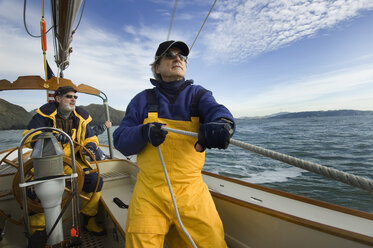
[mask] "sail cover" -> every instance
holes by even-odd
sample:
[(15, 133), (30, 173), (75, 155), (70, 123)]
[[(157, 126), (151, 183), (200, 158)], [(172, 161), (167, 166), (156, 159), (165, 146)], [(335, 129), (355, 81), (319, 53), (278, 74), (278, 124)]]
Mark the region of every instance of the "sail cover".
[(72, 51), (70, 45), (72, 41), (74, 31), (73, 29), (75, 21), (78, 15), (82, 0), (51, 0), (52, 17), (53, 21), (54, 29), (53, 28), (54, 34), (55, 60), (56, 63), (59, 69), (62, 71), (68, 67), (69, 63), (69, 56)]

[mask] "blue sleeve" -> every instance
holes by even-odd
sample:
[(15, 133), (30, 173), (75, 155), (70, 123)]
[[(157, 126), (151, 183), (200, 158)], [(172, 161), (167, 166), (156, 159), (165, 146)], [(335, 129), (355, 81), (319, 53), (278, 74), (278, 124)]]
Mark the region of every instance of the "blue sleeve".
[(232, 121), (233, 125), (233, 129), (235, 130), (235, 122), (233, 117), (231, 113), (224, 105), (217, 103), (215, 99), (212, 94), (212, 92), (208, 91), (201, 98), (199, 104), (200, 122), (202, 123), (206, 123), (216, 121), (223, 118)]
[(37, 113), (32, 118), (27, 127), (28, 130), (34, 129), (42, 127), (53, 127), (53, 121), (51, 119), (44, 117)]
[[(37, 114), (34, 115), (30, 121), (27, 126), (27, 129), (23, 132), (22, 136), (24, 136), (32, 130), (35, 129), (42, 127), (53, 127), (53, 120), (52, 120), (48, 118), (44, 117), (37, 113)], [(27, 141), (31, 141), (32, 140), (37, 139), (40, 134), (34, 133), (27, 139)], [(32, 142), (26, 145), (29, 147), (31, 147), (33, 148), (35, 144), (35, 142)]]
[(93, 133), (97, 136), (103, 133), (106, 129), (106, 128), (105, 124), (99, 124), (101, 125), (97, 125), (92, 127)]
[[(86, 125), (86, 130), (85, 139), (90, 141), (84, 146), (88, 148), (89, 147), (94, 150), (97, 150), (98, 139), (94, 132), (93, 131), (89, 124)], [(96, 141), (97, 143), (97, 144), (95, 143)]]
[(114, 147), (122, 153), (123, 155), (128, 156), (136, 154), (140, 152), (146, 146), (147, 142), (142, 136), (141, 130), (143, 125), (145, 109), (146, 109), (146, 99), (145, 92), (142, 92), (132, 99), (127, 108), (125, 115), (118, 128), (114, 131), (113, 135), (114, 143)]

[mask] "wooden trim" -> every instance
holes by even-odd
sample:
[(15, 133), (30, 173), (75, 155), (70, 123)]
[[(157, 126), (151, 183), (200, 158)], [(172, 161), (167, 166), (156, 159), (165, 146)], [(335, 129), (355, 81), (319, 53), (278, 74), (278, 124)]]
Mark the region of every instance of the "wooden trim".
[(266, 187), (246, 182), (236, 179), (227, 177), (209, 172), (203, 170), (202, 174), (220, 179), (227, 181), (247, 187), (256, 189), (287, 198), (310, 204), (324, 208), (330, 209), (336, 211), (352, 215), (366, 219), (373, 220), (373, 214), (366, 212), (345, 207), (317, 200), (294, 194)]
[(0, 191), (0, 198), (10, 195), (11, 195), (13, 194), (12, 190), (8, 190), (10, 191)]
[(57, 78), (53, 77), (46, 81), (39, 76), (20, 76), (17, 80), (12, 83), (6, 79), (0, 80), (0, 90), (57, 90), (61, 86), (71, 86), (79, 92), (94, 95), (99, 95), (100, 91), (97, 89), (92, 87), (85, 84), (81, 84), (77, 86), (77, 85), (73, 84), (71, 80), (62, 78), (59, 78), (59, 83), (57, 83)]
[[(14, 148), (9, 148), (5, 150), (1, 151), (0, 150), (0, 154), (10, 152), (12, 149), (13, 151), (12, 152), (18, 149), (18, 147), (12, 147)], [(1, 82), (2, 81), (7, 81), (5, 80), (0, 80), (0, 84)]]
[(116, 227), (119, 231), (124, 240), (125, 240), (125, 232), (117, 221), (114, 216), (105, 202), (102, 198), (101, 196), (100, 199), (100, 200), (103, 205), (105, 209), (108, 213), (111, 219)]
[(255, 211), (281, 219), (290, 222), (303, 226), (310, 228), (336, 236), (346, 239), (365, 244), (373, 246), (373, 238), (369, 236), (364, 235), (342, 229), (315, 222), (291, 215), (254, 204), (250, 203), (234, 198), (215, 192), (211, 191), (212, 196), (220, 199), (224, 201), (227, 201), (240, 206), (251, 209)]
[(3, 159), (2, 161), (7, 164), (13, 167), (13, 168), (17, 168), (18, 170), (18, 165), (19, 164), (15, 163), (14, 159), (13, 161), (7, 159)]

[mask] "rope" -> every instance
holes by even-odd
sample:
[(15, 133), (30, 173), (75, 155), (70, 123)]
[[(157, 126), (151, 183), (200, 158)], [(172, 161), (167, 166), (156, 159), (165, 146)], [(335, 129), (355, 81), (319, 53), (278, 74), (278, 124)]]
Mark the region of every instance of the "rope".
[[(26, 32), (32, 37), (36, 38), (40, 38), (47, 34), (54, 26), (52, 26), (44, 33), (40, 35), (35, 35), (31, 34), (27, 27), (26, 20), (26, 0), (24, 0), (23, 17), (23, 21)], [(44, 15), (44, 8), (42, 5), (43, 11), (43, 17)], [(43, 2), (42, 3), (43, 5)]]
[(172, 188), (171, 184), (167, 171), (163, 157), (160, 147), (158, 146), (157, 148), (160, 159), (167, 183), (174, 207), (175, 212), (177, 219), (178, 222), (182, 230), (187, 237), (193, 247), (193, 248), (197, 248), (192, 238), (185, 228), (181, 220), (176, 202), (174, 194)]
[[(229, 143), (239, 147), (262, 155), (297, 167), (323, 176), (367, 191), (373, 192), (373, 180), (351, 174), (331, 168), (315, 163), (300, 159), (287, 155), (246, 143), (231, 138)], [(163, 130), (180, 134), (194, 137), (199, 138), (197, 133), (180, 130), (164, 127), (162, 127)]]
[(167, 38), (166, 40), (169, 40), (173, 24), (176, 11), (177, 7), (178, 0), (175, 0), (174, 8), (173, 10), (172, 17), (171, 19), (169, 28)]
[(209, 12), (204, 21), (195, 39), (190, 47), (190, 51), (191, 51), (197, 39), (205, 24), (211, 12), (215, 5), (217, 0), (215, 0), (212, 6), (209, 11)]

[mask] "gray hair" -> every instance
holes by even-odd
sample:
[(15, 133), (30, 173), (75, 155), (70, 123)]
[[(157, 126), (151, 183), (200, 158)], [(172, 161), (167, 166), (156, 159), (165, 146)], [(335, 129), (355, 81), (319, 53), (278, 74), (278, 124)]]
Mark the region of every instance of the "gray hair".
[(161, 81), (162, 79), (160, 74), (156, 73), (155, 68), (155, 66), (160, 64), (160, 61), (161, 57), (159, 56), (157, 56), (152, 64), (150, 64), (152, 73), (153, 73), (154, 78), (158, 81)]

